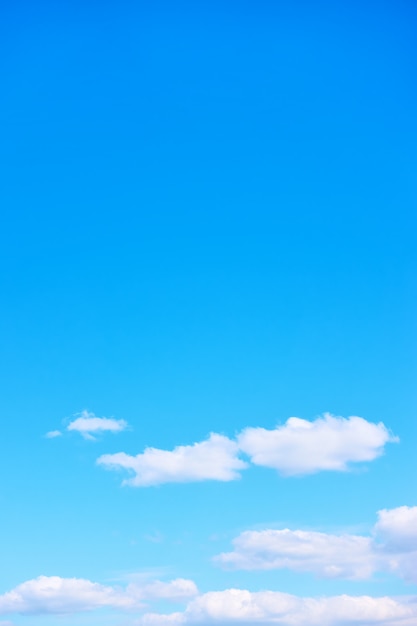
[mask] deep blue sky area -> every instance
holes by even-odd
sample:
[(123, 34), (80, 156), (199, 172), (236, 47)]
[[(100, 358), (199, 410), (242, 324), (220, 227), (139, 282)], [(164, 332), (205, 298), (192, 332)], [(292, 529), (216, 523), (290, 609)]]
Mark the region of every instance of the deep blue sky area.
[[(360, 582), (287, 569), (231, 571), (217, 567), (212, 557), (232, 550), (232, 540), (245, 530), (270, 528), (370, 535), (379, 510), (416, 506), (416, 298), (417, 158), (416, 5), (410, 1), (384, 2), (268, 2), (122, 2), (20, 2), (3, 4), (0, 25), (1, 99), (0, 171), (1, 414), (0, 463), (0, 626), (54, 625), (56, 617), (38, 608), (6, 610), (2, 594), (41, 575), (91, 580), (103, 584), (154, 571), (156, 578), (192, 578), (203, 592), (233, 588), (281, 591), (298, 595), (366, 594), (376, 596), (414, 593), (410, 579), (382, 571)], [(105, 472), (96, 462), (102, 454), (141, 454), (147, 446), (167, 450), (205, 440), (212, 431), (233, 439), (246, 427), (273, 429), (293, 415), (312, 422), (326, 412), (382, 424), (401, 441), (387, 444), (383, 455), (345, 471), (286, 477), (267, 467), (253, 467), (235, 481), (182, 482), (141, 488), (121, 487), (122, 473)], [(84, 412), (129, 423), (122, 433), (103, 433), (94, 441), (67, 430), (69, 422)], [(71, 613), (61, 624), (150, 624), (121, 616), (117, 613)], [(45, 438), (46, 433), (57, 430), (64, 436)], [(161, 613), (178, 610), (161, 604)]]

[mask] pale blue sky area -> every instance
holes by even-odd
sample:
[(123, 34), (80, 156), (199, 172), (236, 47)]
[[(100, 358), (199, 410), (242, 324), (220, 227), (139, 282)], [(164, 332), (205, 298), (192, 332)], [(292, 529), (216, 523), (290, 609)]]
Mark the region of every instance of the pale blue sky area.
[[(416, 6), (411, 2), (127, 2), (16, 2), (4, 7), (0, 28), (2, 79), (0, 278), (1, 283), (0, 622), (18, 626), (166, 624), (138, 619), (149, 610), (119, 608), (73, 611), (65, 618), (38, 603), (7, 609), (4, 593), (39, 576), (73, 578), (124, 588), (129, 580), (193, 580), (202, 593), (231, 589), (268, 590), (304, 596), (415, 595), (416, 568), (403, 563), (397, 521), (375, 528), (380, 510), (416, 507), (416, 231), (417, 167)], [(324, 575), (319, 566), (229, 567), (212, 558), (231, 551), (241, 532), (287, 529), (315, 533), (375, 537), (395, 552), (399, 570), (379, 563), (370, 575)], [(122, 486), (123, 479), (143, 476), (142, 469), (112, 471), (97, 459), (122, 452), (132, 457), (151, 447), (167, 451), (205, 441), (211, 432), (223, 435), (230, 463), (248, 463), (238, 479), (212, 477), (223, 463), (211, 450), (201, 480), (203, 453), (150, 486)], [(245, 444), (239, 438), (245, 427), (263, 428), (287, 436), (286, 420), (294, 415), (312, 423), (327, 412), (339, 417), (360, 416), (374, 426), (337, 435), (340, 424), (350, 430), (352, 422), (328, 421), (313, 442), (297, 432), (289, 460), (283, 461), (289, 442), (271, 452), (273, 459), (258, 461), (275, 435)], [(96, 416), (126, 421), (117, 432), (67, 430), (71, 422)], [(345, 452), (348, 471), (326, 470), (326, 437), (338, 461)], [(192, 609), (176, 623), (229, 623), (226, 618), (194, 618)], [(160, 598), (151, 612), (183, 611), (188, 599), (176, 606)], [(315, 469), (286, 476), (288, 463), (314, 462)], [(272, 558), (266, 547), (256, 558)]]

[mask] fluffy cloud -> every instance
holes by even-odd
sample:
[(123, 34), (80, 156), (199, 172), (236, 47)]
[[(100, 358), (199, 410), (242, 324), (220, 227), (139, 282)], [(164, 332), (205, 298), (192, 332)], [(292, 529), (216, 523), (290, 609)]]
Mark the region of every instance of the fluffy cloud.
[(346, 471), (349, 463), (370, 461), (382, 454), (386, 443), (397, 441), (382, 423), (373, 424), (360, 417), (341, 418), (326, 414), (312, 422), (293, 417), (288, 419), (286, 424), (271, 431), (261, 428), (247, 428), (238, 435), (236, 441), (213, 432), (206, 441), (177, 447), (170, 451), (150, 447), (134, 457), (123, 452), (103, 455), (97, 460), (98, 464), (111, 469), (124, 469), (134, 475), (122, 483), (126, 485), (142, 487), (172, 482), (191, 482), (207, 480), (230, 481), (240, 477), (239, 472), (249, 466), (241, 457), (243, 453), (248, 455), (252, 463), (277, 469), (285, 475), (307, 474), (325, 470)]
[(246, 468), (247, 464), (237, 457), (238, 447), (236, 443), (224, 436), (217, 434), (211, 434), (207, 440), (187, 446), (179, 446), (170, 451), (153, 448), (146, 448), (144, 452), (135, 456), (131, 456), (125, 453), (107, 454), (98, 458), (97, 463), (111, 469), (125, 469), (134, 474), (131, 478), (124, 480), (123, 484), (139, 487), (149, 486), (173, 482), (191, 482), (207, 480), (228, 481), (234, 480), (240, 477), (239, 471)]
[(378, 513), (378, 521), (374, 527), (372, 535), (367, 537), (346, 534), (338, 535), (309, 531), (283, 529), (279, 530), (246, 531), (242, 533), (233, 541), (235, 551), (221, 554), (214, 558), (216, 562), (225, 567), (250, 570), (287, 568), (299, 572), (310, 572), (322, 577), (333, 578), (361, 579), (368, 578), (376, 571), (388, 571), (409, 580), (417, 581), (417, 507), (404, 507), (388, 510), (383, 510)]
[(58, 614), (89, 611), (102, 608), (109, 608), (123, 610), (139, 609), (145, 600), (167, 599), (174, 601), (192, 597), (197, 594), (197, 588), (192, 581), (179, 579), (166, 583), (158, 581), (144, 585), (130, 584), (125, 589), (117, 587), (106, 586), (83, 579), (40, 576), (35, 579), (27, 581), (8, 592), (0, 596), (0, 614), (18, 613), (27, 614)]
[(191, 601), (184, 612), (179, 612), (166, 615), (151, 613), (146, 615), (137, 623), (144, 626), (158, 626), (190, 624), (240, 624), (262, 626), (272, 624), (283, 626), (341, 626), (377, 626), (415, 626), (417, 617), (417, 600), (397, 599), (388, 597), (350, 596), (344, 595), (318, 599), (312, 598), (302, 598), (287, 594), (269, 591), (252, 593), (246, 590), (230, 589), (222, 591), (206, 593)]
[(386, 443), (397, 441), (382, 423), (373, 424), (360, 417), (341, 418), (326, 414), (312, 422), (295, 417), (289, 418), (285, 424), (273, 430), (261, 428), (246, 428), (238, 437), (239, 448), (248, 455), (254, 464), (275, 469), (285, 475), (311, 474), (322, 470), (345, 471), (350, 463), (370, 461), (381, 455)]
[(93, 432), (95, 434), (105, 432), (111, 432), (116, 433), (125, 430), (127, 427), (127, 422), (123, 420), (117, 420), (112, 418), (100, 417), (95, 416), (93, 413), (83, 410), (75, 420), (71, 421), (67, 427), (67, 431), (75, 431), (80, 433), (86, 439), (94, 440)]

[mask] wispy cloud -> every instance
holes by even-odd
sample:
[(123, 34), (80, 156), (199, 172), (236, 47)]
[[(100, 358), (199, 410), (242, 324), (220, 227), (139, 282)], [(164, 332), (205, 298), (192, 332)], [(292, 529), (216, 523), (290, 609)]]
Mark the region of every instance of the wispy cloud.
[[(84, 438), (90, 440), (95, 440), (97, 435), (106, 432), (118, 433), (128, 428), (126, 420), (103, 417), (97, 417), (94, 413), (87, 410), (84, 410), (79, 413), (74, 415), (73, 418), (64, 429), (64, 431), (71, 432), (77, 432)], [(53, 430), (46, 433), (44, 437), (51, 439), (59, 437), (63, 435), (62, 430)]]
[(125, 430), (128, 426), (127, 422), (123, 420), (119, 420), (112, 418), (98, 417), (93, 413), (86, 410), (83, 410), (76, 418), (68, 424), (67, 429), (69, 432), (74, 431), (80, 433), (84, 438), (92, 440), (95, 439), (94, 435), (106, 432), (116, 433)]
[(245, 428), (234, 440), (213, 432), (207, 440), (166, 450), (150, 447), (134, 457), (123, 452), (101, 455), (96, 463), (110, 469), (125, 470), (131, 473), (132, 477), (124, 480), (123, 484), (138, 487), (143, 487), (175, 482), (192, 482), (208, 480), (231, 481), (240, 478), (240, 471), (250, 467), (245, 458), (249, 457), (252, 464), (270, 467), (287, 476), (309, 474), (321, 471), (346, 471), (352, 463), (371, 461), (382, 454), (386, 443), (398, 441), (382, 423), (374, 424), (360, 417), (341, 418), (326, 414), (312, 422), (295, 417), (289, 418), (285, 424), (271, 431), (261, 428)]
[[(188, 599), (197, 595), (198, 593), (198, 589), (193, 581), (186, 579), (176, 579), (170, 582), (154, 581), (143, 586), (136, 586), (136, 591), (137, 595), (141, 596), (143, 600), (149, 601), (156, 600), (168, 600), (178, 602)], [(130, 586), (135, 590), (135, 585)]]
[(50, 439), (55, 438), (62, 436), (62, 432), (58, 430), (54, 430), (46, 433), (45, 437)]
[(236, 443), (224, 436), (212, 433), (207, 440), (187, 446), (179, 446), (170, 451), (153, 448), (146, 448), (144, 452), (135, 456), (131, 456), (122, 452), (120, 453), (103, 455), (97, 460), (98, 464), (111, 469), (125, 469), (132, 473), (134, 477), (124, 480), (123, 484), (139, 487), (158, 485), (163, 483), (182, 482), (192, 482), (208, 480), (226, 481), (237, 480), (240, 476), (240, 470), (246, 469), (247, 465), (243, 460), (238, 458), (238, 447)]
[(348, 534), (340, 535), (308, 531), (284, 529), (276, 530), (247, 531), (242, 533), (233, 541), (234, 551), (218, 555), (214, 561), (227, 568), (249, 570), (289, 569), (298, 572), (309, 572), (321, 577), (330, 578), (361, 579), (369, 578), (376, 571), (392, 572), (403, 578), (417, 582), (417, 507), (401, 507), (391, 510), (383, 510), (378, 513), (378, 521), (369, 537)]
[(156, 531), (150, 534), (144, 535), (144, 539), (152, 543), (161, 543), (163, 542), (165, 538), (163, 534), (156, 530)]
[(194, 596), (198, 593), (195, 583), (191, 580), (179, 579), (168, 582), (155, 581), (141, 585), (132, 583), (125, 588), (108, 586), (82, 579), (41, 576), (35, 579), (27, 581), (16, 587), (12, 590), (0, 596), (0, 614), (60, 614), (89, 611), (102, 608), (109, 608), (121, 610), (129, 610), (142, 608), (144, 602), (161, 599), (168, 599), (172, 601), (182, 601)]

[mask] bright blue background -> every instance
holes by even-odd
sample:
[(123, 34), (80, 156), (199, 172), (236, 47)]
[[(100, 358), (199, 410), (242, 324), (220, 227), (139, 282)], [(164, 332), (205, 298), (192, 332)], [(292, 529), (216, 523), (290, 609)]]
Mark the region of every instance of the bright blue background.
[[(2, 359), (1, 378), (0, 593), (38, 574), (83, 577), (103, 582), (124, 572), (152, 570), (195, 579), (202, 590), (235, 586), (275, 589), (295, 593), (395, 593), (410, 589), (394, 580), (365, 583), (315, 581), (309, 576), (281, 573), (223, 573), (209, 564), (212, 555), (229, 548), (233, 535), (254, 525), (286, 524), (293, 528), (369, 530), (379, 508), (416, 504), (416, 391), (416, 175), (417, 155), (415, 7), (412, 2), (127, 2), (17, 3), (4, 7), (1, 29), (2, 88), (0, 145), (2, 225), (0, 230)], [(292, 415), (312, 419), (325, 411), (383, 422), (401, 437), (401, 444), (389, 446), (385, 457), (352, 474), (324, 474), (298, 479), (280, 479), (271, 470), (251, 469), (239, 482), (165, 486), (154, 489), (120, 489), (120, 477), (94, 466), (103, 452), (139, 453), (146, 445), (166, 448), (201, 440), (211, 431), (232, 435), (245, 426), (271, 427)], [(62, 420), (83, 409), (129, 421), (134, 430), (93, 443), (70, 437), (46, 441), (44, 432), (62, 427)], [(159, 544), (145, 539), (157, 531), (165, 537)], [(84, 624), (84, 617), (71, 617), (71, 623)]]

